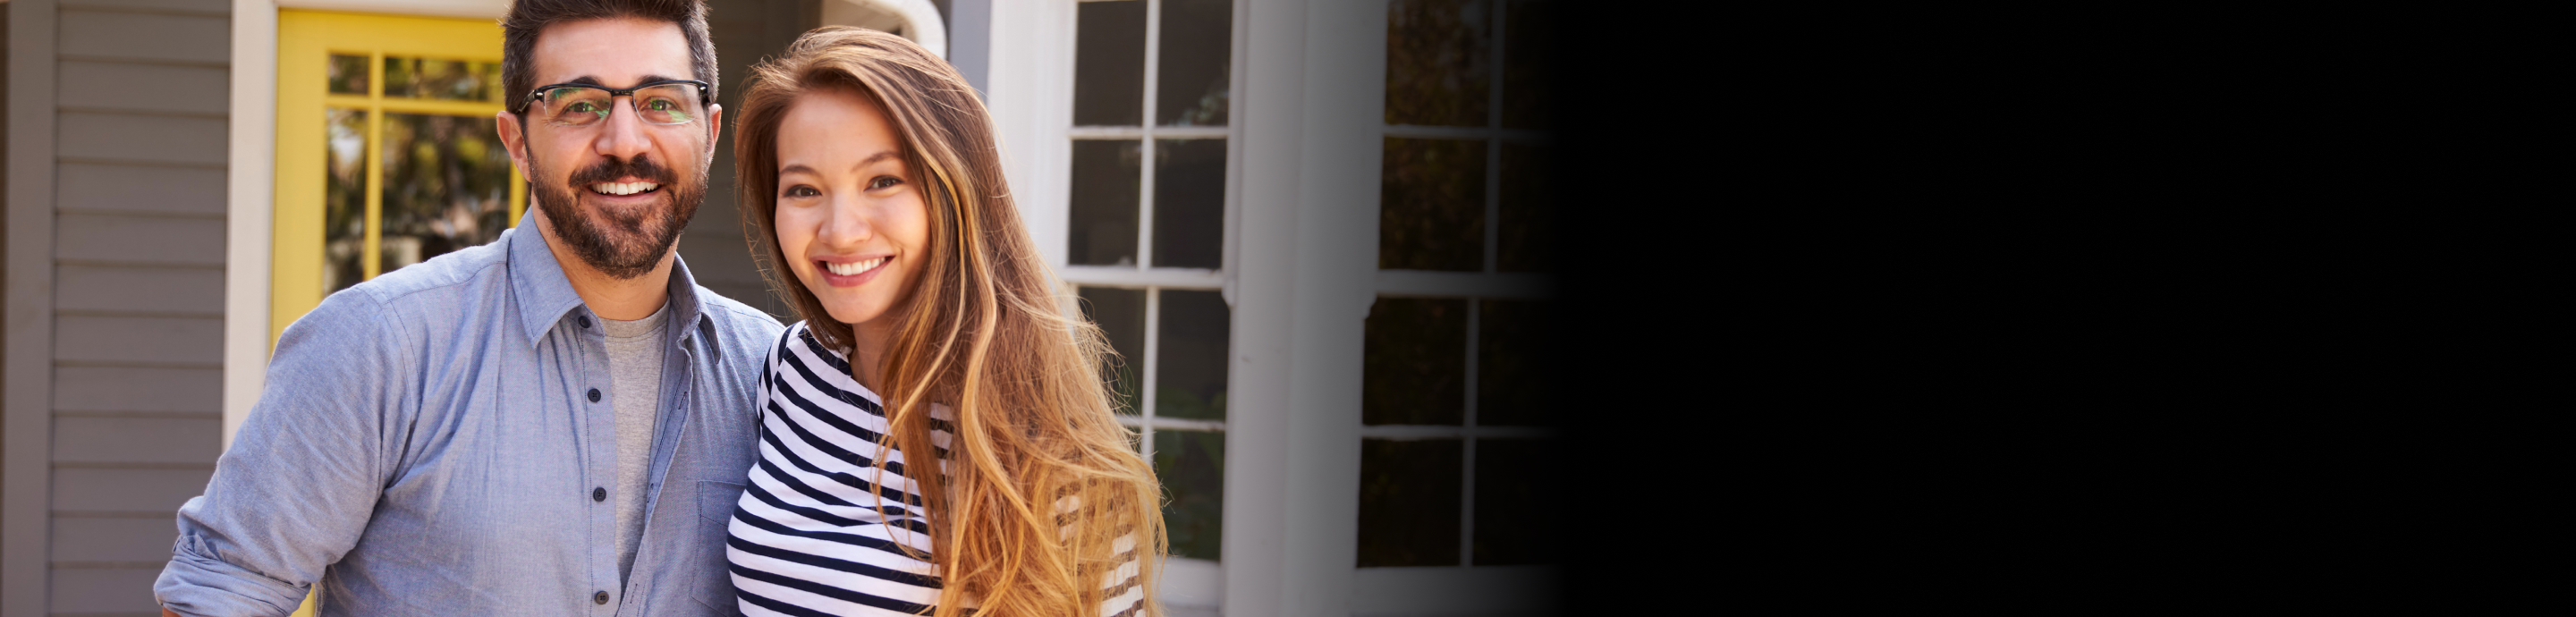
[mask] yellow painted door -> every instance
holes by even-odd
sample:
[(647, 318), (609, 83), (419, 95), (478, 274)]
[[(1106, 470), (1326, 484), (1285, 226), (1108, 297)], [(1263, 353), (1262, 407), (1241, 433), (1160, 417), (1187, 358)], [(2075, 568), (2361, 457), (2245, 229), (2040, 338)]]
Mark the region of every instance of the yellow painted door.
[(272, 292), (272, 339), (328, 294), (385, 272), (455, 250), (488, 242), (518, 219), (526, 193), (495, 133), (494, 116), (501, 108), (501, 32), (493, 21), (312, 11), (279, 11), (277, 167)]
[[(494, 131), (494, 116), (502, 107), (500, 67), (503, 34), (493, 21), (281, 9), (279, 16), (277, 124), (271, 330), (272, 340), (329, 294), (385, 272), (458, 249), (488, 242), (517, 220), (525, 205), (525, 191)], [(295, 617), (311, 617), (315, 600), (310, 594)]]

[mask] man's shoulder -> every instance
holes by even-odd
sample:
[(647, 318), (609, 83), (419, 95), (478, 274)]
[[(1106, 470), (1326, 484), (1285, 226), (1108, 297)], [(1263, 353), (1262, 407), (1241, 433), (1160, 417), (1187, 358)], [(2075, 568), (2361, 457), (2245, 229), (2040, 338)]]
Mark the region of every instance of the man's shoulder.
[(758, 358), (765, 355), (773, 341), (785, 327), (773, 316), (733, 299), (721, 295), (703, 286), (692, 286), (700, 301), (702, 314), (711, 321), (717, 336), (728, 352), (747, 350), (749, 354), (734, 357)]
[(507, 252), (503, 242), (496, 241), (436, 256), (428, 260), (391, 270), (349, 288), (383, 303), (396, 303), (423, 294), (468, 292), (478, 285), (506, 285)]

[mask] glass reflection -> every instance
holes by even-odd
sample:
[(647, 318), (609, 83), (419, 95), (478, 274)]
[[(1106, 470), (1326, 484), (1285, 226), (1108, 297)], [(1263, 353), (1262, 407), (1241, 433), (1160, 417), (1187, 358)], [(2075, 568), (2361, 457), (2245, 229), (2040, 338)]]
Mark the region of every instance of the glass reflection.
[(328, 92), (334, 94), (369, 95), (369, 73), (367, 63), (367, 56), (334, 54), (329, 57), (327, 65)]
[(1102, 371), (1111, 381), (1118, 413), (1139, 413), (1138, 396), (1141, 390), (1141, 369), (1144, 363), (1145, 299), (1143, 290), (1094, 287), (1080, 287), (1077, 292), (1084, 316), (1100, 327), (1119, 358), (1111, 361)]
[(363, 110), (330, 108), (325, 110), (326, 140), (324, 145), (326, 160), (323, 288), (326, 295), (362, 281), (364, 277), (362, 261), (365, 233), (365, 170), (367, 112)]
[(1218, 432), (1156, 430), (1152, 466), (1169, 500), (1163, 507), (1170, 549), (1175, 556), (1215, 561), (1221, 558), (1225, 434)]
[(386, 114), (380, 150), (383, 159), (381, 271), (389, 271), (453, 251), (490, 242), (508, 226), (508, 183), (512, 180), (511, 163), (497, 137), (493, 118), (390, 113)]
[(1222, 266), (1226, 141), (1221, 139), (1157, 140), (1157, 166), (1152, 265), (1162, 267), (1218, 268)]
[(1157, 123), (1169, 126), (1221, 126), (1227, 123), (1232, 21), (1230, 0), (1164, 0), (1160, 34), (1157, 93)]
[(1072, 142), (1069, 259), (1072, 264), (1135, 266), (1140, 200), (1141, 146), (1139, 141), (1076, 140)]
[(1477, 415), (1479, 425), (1498, 426), (1542, 426), (1550, 423), (1549, 411), (1554, 409), (1547, 397), (1547, 374), (1540, 366), (1550, 356), (1543, 348), (1547, 343), (1547, 303), (1531, 301), (1482, 300), (1479, 314)]
[(1548, 510), (1531, 506), (1552, 500), (1540, 492), (1547, 487), (1562, 486), (1559, 472), (1563, 466), (1549, 464), (1550, 455), (1563, 456), (1554, 441), (1507, 439), (1480, 439), (1476, 443), (1473, 566), (1555, 564), (1553, 548), (1564, 538), (1549, 538)]
[(1230, 310), (1219, 292), (1175, 290), (1160, 290), (1159, 328), (1157, 343), (1157, 392), (1156, 415), (1166, 417), (1217, 420), (1224, 420), (1229, 361)]
[(1362, 443), (1357, 565), (1361, 567), (1434, 566), (1459, 566), (1463, 445), (1458, 439), (1413, 441), (1364, 439)]
[(484, 101), (496, 99), (492, 95), (498, 91), (500, 74), (498, 63), (471, 62), (455, 60), (426, 59), (388, 56), (384, 60), (385, 96), (442, 100)]
[(1496, 270), (1504, 272), (1544, 272), (1550, 268), (1553, 246), (1554, 195), (1548, 181), (1547, 150), (1541, 146), (1525, 142), (1505, 141), (1501, 156), (1497, 259)]
[(1541, 0), (1505, 0), (1505, 21), (1502, 125), (1508, 128), (1525, 129), (1543, 129), (1548, 124), (1546, 98), (1550, 65), (1554, 60), (1554, 4)]
[(1380, 228), (1380, 268), (1461, 271), (1483, 270), (1485, 142), (1473, 140), (1389, 138), (1385, 140), (1382, 174)]
[(1491, 36), (1490, 3), (1486, 0), (1389, 0), (1388, 15), (1385, 121), (1390, 124), (1464, 126), (1488, 126)]
[(1139, 0), (1078, 3), (1074, 91), (1074, 124), (1079, 125), (1106, 125), (1135, 126), (1141, 124), (1147, 2)]
[(1464, 418), (1464, 388), (1467, 326), (1467, 300), (1382, 297), (1377, 299), (1366, 319), (1364, 329), (1363, 422), (1372, 425), (1461, 425)]

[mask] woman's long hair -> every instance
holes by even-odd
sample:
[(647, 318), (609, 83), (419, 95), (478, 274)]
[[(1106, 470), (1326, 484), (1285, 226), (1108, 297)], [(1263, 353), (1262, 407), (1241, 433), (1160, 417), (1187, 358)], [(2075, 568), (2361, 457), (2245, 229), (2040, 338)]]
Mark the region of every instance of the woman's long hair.
[[(1144, 614), (1161, 614), (1153, 596), (1159, 562), (1167, 547), (1153, 470), (1134, 450), (1134, 433), (1117, 423), (1100, 364), (1110, 349), (1095, 324), (1065, 313), (1056, 280), (1027, 233), (1005, 182), (989, 113), (953, 67), (910, 41), (884, 32), (828, 26), (805, 34), (780, 57), (756, 66), (741, 99), (736, 131), (740, 213), (765, 277), (787, 297), (821, 343), (850, 351), (853, 326), (836, 321), (790, 271), (775, 237), (778, 132), (785, 113), (807, 92), (846, 92), (869, 98), (886, 115), (929, 212), (930, 240), (914, 286), (891, 309), (896, 320), (876, 381), (887, 404), (892, 445), (913, 461), (933, 460), (930, 403), (946, 404), (953, 412), (953, 439), (945, 472), (914, 472), (912, 479), (928, 502), (931, 554), (943, 577), (937, 616), (959, 615), (969, 598), (979, 614), (996, 617), (1089, 615), (1133, 585), (1144, 587)], [(1133, 559), (1139, 567), (1131, 581), (1119, 568)], [(1121, 550), (1113, 541), (1132, 534), (1135, 543)]]

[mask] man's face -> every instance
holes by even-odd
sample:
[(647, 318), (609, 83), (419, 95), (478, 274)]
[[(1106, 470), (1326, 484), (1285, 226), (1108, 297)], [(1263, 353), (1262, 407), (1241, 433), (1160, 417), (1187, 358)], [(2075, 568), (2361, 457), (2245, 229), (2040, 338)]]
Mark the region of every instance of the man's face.
[[(499, 131), (515, 162), (528, 174), (543, 218), (552, 226), (549, 242), (559, 243), (592, 267), (613, 278), (632, 279), (653, 270), (667, 254), (703, 199), (721, 111), (711, 104), (701, 118), (683, 124), (663, 125), (644, 122), (630, 97), (616, 97), (607, 119), (581, 127), (547, 122), (537, 104), (499, 115)], [(531, 58), (535, 86), (582, 82), (620, 90), (663, 79), (696, 79), (685, 39), (677, 24), (635, 19), (600, 19), (554, 24), (541, 32)]]

